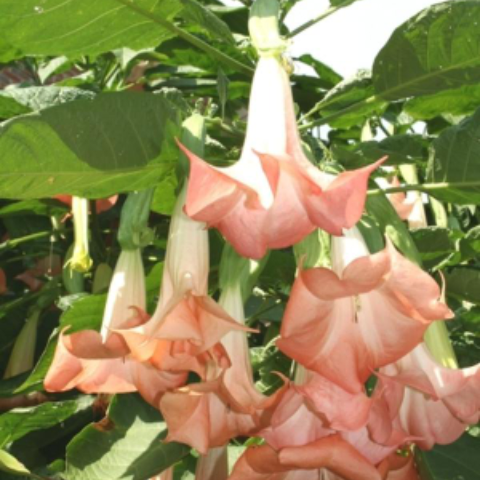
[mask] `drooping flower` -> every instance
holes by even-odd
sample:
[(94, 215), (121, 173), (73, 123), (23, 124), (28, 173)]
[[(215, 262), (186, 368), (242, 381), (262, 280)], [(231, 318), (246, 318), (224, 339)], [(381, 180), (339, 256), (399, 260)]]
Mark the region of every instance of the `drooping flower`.
[(210, 359), (220, 363), (224, 368), (230, 364), (224, 349), (219, 342), (224, 335), (232, 330), (248, 330), (233, 319), (212, 299), (208, 296), (208, 275), (209, 267), (208, 234), (204, 224), (189, 219), (183, 212), (186, 191), (184, 187), (178, 198), (171, 220), (159, 301), (154, 314), (147, 322), (137, 327), (116, 330), (125, 340), (132, 355), (139, 361), (149, 361), (160, 370), (169, 371), (193, 371), (206, 379), (206, 366)]
[(402, 428), (412, 436), (416, 438), (415, 443), (421, 448), (427, 450), (432, 448), (436, 444), (449, 444), (458, 439), (464, 432), (468, 425), (476, 424), (480, 418), (480, 364), (468, 368), (460, 369), (446, 368), (439, 364), (433, 357), (425, 344), (421, 343), (412, 351), (396, 362), (381, 369), (380, 378), (380, 384), (389, 391), (392, 401), (398, 405), (398, 417)]
[[(260, 57), (254, 76), (250, 98), (246, 137), (239, 161), (233, 165), (225, 168), (215, 168), (181, 146), (190, 161), (190, 179), (185, 210), (190, 217), (218, 229), (241, 255), (252, 258), (261, 258), (267, 250), (288, 247), (300, 241), (318, 226), (334, 235), (341, 235), (343, 229), (353, 227), (360, 217), (364, 206), (368, 178), (371, 172), (380, 165), (380, 161), (359, 170), (342, 173), (333, 181), (310, 162), (303, 152), (299, 133), (296, 124), (294, 106), (289, 78), (281, 58), (281, 52), (285, 47), (279, 38), (270, 46), (269, 39), (278, 35), (277, 16), (273, 11), (266, 36), (267, 46), (256, 45)], [(252, 39), (258, 40), (257, 35), (252, 31)], [(262, 14), (259, 21), (266, 20)], [(259, 22), (250, 22), (255, 26)]]
[(60, 335), (53, 362), (43, 383), (47, 391), (62, 391), (77, 388), (87, 393), (124, 393), (138, 390), (147, 401), (156, 406), (161, 394), (167, 389), (176, 388), (185, 382), (186, 374), (159, 371), (149, 364), (136, 362), (128, 355), (129, 351), (121, 337), (113, 332), (114, 328), (139, 324), (145, 321), (141, 313), (145, 308), (145, 283), (143, 266), (140, 250), (123, 250), (118, 260), (109, 290), (100, 333), (90, 330), (81, 331), (67, 336), (64, 330)]
[[(265, 419), (269, 414), (269, 410), (282, 394), (282, 389), (270, 397), (266, 397), (256, 390), (253, 380), (245, 331), (233, 331), (226, 333), (221, 342), (232, 364), (227, 368), (212, 359), (207, 364), (205, 382), (195, 383), (164, 395), (159, 405), (169, 429), (168, 440), (187, 443), (205, 455), (212, 448), (223, 446), (232, 438), (257, 432), (266, 423)], [(223, 291), (219, 303), (241, 326), (245, 323), (240, 283)]]
[(332, 259), (333, 271), (325, 268), (315, 268), (301, 271), (295, 281), (282, 323), (281, 338), (276, 344), (282, 351), (306, 367), (317, 372), (351, 393), (363, 391), (363, 384), (376, 368), (392, 363), (414, 348), (421, 340), (428, 325), (435, 320), (451, 318), (453, 314), (440, 299), (441, 295), (440, 289), (431, 277), (399, 254), (389, 241), (383, 251), (370, 256), (366, 245), (358, 230), (354, 229), (344, 237), (334, 239), (332, 245)]

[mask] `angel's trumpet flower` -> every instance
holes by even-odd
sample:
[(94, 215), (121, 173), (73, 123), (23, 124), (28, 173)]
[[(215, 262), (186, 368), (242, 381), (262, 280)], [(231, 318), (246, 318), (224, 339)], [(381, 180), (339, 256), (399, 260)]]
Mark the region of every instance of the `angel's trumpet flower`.
[(453, 314), (441, 299), (440, 288), (429, 275), (399, 254), (389, 241), (383, 251), (369, 256), (365, 242), (357, 229), (352, 229), (346, 237), (334, 238), (332, 245), (332, 256), (333, 271), (325, 268), (314, 268), (301, 271), (295, 281), (282, 324), (281, 337), (277, 344), (282, 351), (306, 367), (317, 372), (351, 393), (363, 391), (364, 383), (375, 369), (400, 359), (420, 342), (427, 327), (435, 320), (451, 318)]
[[(254, 76), (250, 98), (246, 138), (239, 161), (234, 165), (224, 168), (217, 168), (207, 163), (181, 145), (190, 161), (190, 179), (185, 210), (190, 217), (218, 229), (241, 255), (252, 258), (261, 258), (267, 250), (288, 247), (300, 241), (318, 226), (334, 235), (341, 235), (343, 229), (353, 227), (360, 217), (364, 207), (368, 177), (381, 161), (358, 170), (342, 173), (332, 182), (330, 176), (322, 172), (309, 161), (303, 152), (299, 133), (297, 128), (290, 81), (281, 56), (285, 47), (278, 35), (276, 2), (269, 2), (273, 5), (272, 12), (259, 11), (267, 2), (257, 0), (253, 6), (250, 27), (260, 57)], [(267, 24), (259, 36), (258, 30)]]

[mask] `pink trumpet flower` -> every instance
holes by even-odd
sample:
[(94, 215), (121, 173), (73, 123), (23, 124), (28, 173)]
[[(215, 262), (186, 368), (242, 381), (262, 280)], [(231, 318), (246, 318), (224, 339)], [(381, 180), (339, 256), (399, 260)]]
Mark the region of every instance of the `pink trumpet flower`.
[(143, 265), (140, 250), (123, 250), (117, 263), (109, 291), (100, 333), (88, 330), (66, 335), (65, 330), (61, 332), (53, 361), (44, 382), (46, 391), (62, 391), (77, 388), (87, 393), (124, 393), (138, 390), (149, 403), (156, 405), (161, 394), (167, 389), (175, 388), (185, 383), (186, 375), (159, 371), (149, 364), (142, 364), (128, 356), (128, 351), (121, 337), (111, 331), (121, 325), (137, 324), (143, 321), (139, 312), (145, 308), (145, 285)]
[[(204, 455), (212, 448), (223, 446), (232, 438), (242, 435), (248, 435), (257, 431), (265, 424), (271, 408), (284, 392), (282, 388), (269, 398), (256, 391), (253, 381), (246, 336), (244, 331), (230, 331), (222, 340), (222, 344), (231, 362), (231, 367), (225, 368), (212, 361), (207, 364), (206, 381), (189, 385), (176, 391), (166, 393), (160, 403), (160, 408), (169, 428), (168, 440), (187, 443)], [(222, 294), (220, 304), (241, 326), (245, 323), (240, 285), (236, 284), (234, 288), (229, 287)]]
[(382, 163), (383, 159), (362, 169), (342, 173), (332, 183), (331, 176), (320, 171), (308, 160), (303, 152), (297, 127), (289, 78), (280, 59), (272, 55), (261, 57), (257, 66), (251, 90), (246, 138), (240, 159), (236, 164), (225, 168), (213, 167), (180, 145), (190, 161), (190, 179), (185, 210), (190, 217), (218, 229), (242, 256), (253, 258), (262, 258), (267, 250), (288, 247), (300, 241), (318, 226), (334, 235), (341, 235), (343, 229), (353, 227), (362, 214), (365, 201), (367, 183), (370, 173)]
[(452, 369), (441, 366), (433, 357), (425, 344), (421, 343), (411, 352), (396, 362), (381, 369), (380, 374), (380, 385), (387, 390), (392, 403), (397, 405), (398, 417), (402, 428), (411, 435), (417, 438), (414, 442), (421, 448), (427, 450), (432, 448), (436, 444), (449, 444), (458, 439), (464, 432), (468, 425), (476, 424), (480, 419), (480, 364), (465, 369)]
[(301, 271), (295, 281), (282, 323), (281, 338), (276, 344), (282, 351), (306, 367), (317, 372), (347, 391), (354, 393), (362, 392), (364, 383), (375, 369), (400, 359), (420, 342), (428, 325), (435, 320), (451, 318), (453, 314), (441, 300), (441, 292), (434, 280), (418, 267), (400, 255), (389, 241), (383, 251), (370, 256), (363, 238), (357, 230), (353, 229), (344, 237), (333, 239), (332, 254), (333, 271), (325, 268), (315, 268)]
[(125, 341), (132, 356), (141, 361), (148, 361), (162, 371), (194, 371), (205, 379), (207, 364), (211, 361), (219, 362), (224, 367), (229, 366), (229, 360), (224, 348), (219, 343), (222, 337), (231, 330), (249, 330), (232, 319), (209, 295), (207, 286), (209, 266), (208, 233), (204, 224), (192, 220), (183, 213), (185, 194), (185, 187), (180, 194), (173, 213), (170, 227), (159, 302), (153, 315), (146, 323), (132, 328), (122, 328), (115, 330)]

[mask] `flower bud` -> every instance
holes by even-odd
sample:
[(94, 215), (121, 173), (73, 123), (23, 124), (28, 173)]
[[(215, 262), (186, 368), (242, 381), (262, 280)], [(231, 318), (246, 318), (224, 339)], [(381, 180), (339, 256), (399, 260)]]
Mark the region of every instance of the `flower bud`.
[(74, 232), (75, 240), (73, 254), (71, 258), (65, 263), (64, 267), (68, 266), (73, 270), (80, 272), (85, 272), (89, 271), (93, 263), (89, 254), (88, 231), (88, 216), (89, 204), (87, 199), (78, 197), (73, 197), (72, 202), (72, 210), (74, 225)]

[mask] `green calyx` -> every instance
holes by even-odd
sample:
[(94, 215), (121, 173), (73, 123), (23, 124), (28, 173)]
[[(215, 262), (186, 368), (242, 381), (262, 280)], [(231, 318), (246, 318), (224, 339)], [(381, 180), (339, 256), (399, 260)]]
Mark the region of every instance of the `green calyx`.
[(223, 249), (219, 270), (219, 284), (222, 291), (240, 287), (244, 302), (249, 296), (270, 255), (266, 255), (259, 261), (252, 260), (241, 256), (235, 251), (231, 245), (227, 243)]
[(130, 193), (127, 198), (124, 204), (121, 212), (120, 223), (118, 234), (118, 240), (123, 250), (133, 250), (144, 247), (152, 242), (154, 237), (154, 233), (148, 226), (148, 220), (150, 212), (150, 208), (154, 192), (154, 188), (142, 191)]
[(252, 43), (256, 49), (259, 56), (280, 56), (286, 49), (287, 43), (280, 35), (279, 30), (278, 17), (279, 19), (280, 6), (277, 0), (256, 0), (253, 4), (250, 10), (249, 25), (249, 30)]

